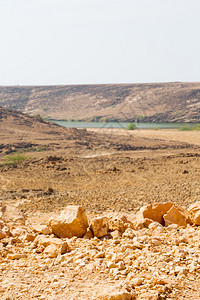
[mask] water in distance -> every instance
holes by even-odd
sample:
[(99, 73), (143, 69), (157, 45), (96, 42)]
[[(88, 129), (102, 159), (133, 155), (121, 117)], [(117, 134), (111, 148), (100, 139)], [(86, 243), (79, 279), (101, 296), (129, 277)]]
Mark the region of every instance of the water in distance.
[[(95, 122), (75, 121), (63, 121), (51, 120), (55, 123), (64, 127), (71, 128), (121, 128), (126, 129), (127, 125), (131, 123), (129, 122)], [(188, 125), (196, 125), (193, 123), (147, 123), (143, 123), (137, 122), (139, 123), (135, 123), (138, 129), (174, 129), (179, 128), (187, 124)]]

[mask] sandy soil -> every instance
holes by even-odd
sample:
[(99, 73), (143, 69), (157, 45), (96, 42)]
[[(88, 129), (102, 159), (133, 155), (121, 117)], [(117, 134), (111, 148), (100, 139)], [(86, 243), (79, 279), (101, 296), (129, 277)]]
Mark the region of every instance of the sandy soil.
[(139, 130), (139, 129), (132, 131), (128, 131), (124, 129), (116, 129), (112, 128), (112, 129), (105, 128), (99, 129), (101, 130), (94, 128), (88, 128), (87, 131), (92, 132), (99, 132), (104, 134), (113, 135), (120, 135), (144, 138), (156, 139), (160, 140), (171, 141), (176, 141), (188, 143), (194, 145), (200, 145), (200, 131), (181, 131), (174, 129), (166, 129), (152, 130), (148, 129), (148, 130), (143, 129)]
[[(46, 222), (50, 216), (58, 215), (62, 208), (70, 204), (83, 205), (87, 210), (89, 218), (99, 214), (113, 214), (123, 213), (129, 215), (133, 214), (142, 206), (149, 203), (169, 201), (187, 207), (192, 203), (200, 200), (200, 132), (181, 132), (174, 130), (137, 130), (131, 133), (120, 130), (102, 130), (98, 136), (95, 130), (83, 131), (84, 135), (78, 130), (66, 131), (57, 127), (51, 128), (51, 135), (47, 132), (42, 137), (31, 134), (31, 142), (28, 134), (21, 136), (13, 128), (10, 133), (4, 126), (5, 133), (1, 135), (0, 144), (2, 145), (0, 175), (0, 199), (4, 205), (10, 205), (24, 211), (27, 216), (28, 225)], [(3, 299), (98, 299), (101, 290), (113, 286), (122, 284), (126, 278), (127, 274), (117, 277), (107, 270), (104, 261), (95, 258), (92, 264), (79, 265), (84, 257), (91, 261), (90, 250), (96, 247), (98, 251), (117, 251), (122, 255), (124, 251), (123, 244), (123, 238), (118, 246), (113, 245), (112, 240), (107, 242), (100, 241), (95, 245), (95, 239), (87, 243), (81, 239), (70, 241), (75, 252), (59, 258), (47, 258), (32, 251), (27, 244), (27, 259), (12, 260), (2, 257), (0, 279), (2, 286), (0, 292)], [(200, 299), (200, 294), (198, 286), (199, 278), (198, 272), (194, 274), (189, 273), (176, 279), (176, 274), (166, 273), (171, 282), (177, 282), (164, 292), (166, 298), (150, 298), (154, 299)], [(149, 281), (154, 268), (160, 263), (159, 256), (168, 247), (176, 261), (176, 255), (173, 247), (177, 247), (177, 252), (182, 249), (169, 239), (171, 234), (166, 231), (162, 236), (164, 247), (157, 252), (151, 249), (141, 250), (134, 250), (136, 256), (144, 255), (145, 260), (152, 260), (156, 253), (155, 264), (148, 271), (149, 277), (147, 285), (136, 288), (137, 298), (141, 300), (144, 286), (151, 290)], [(43, 152), (33, 151), (33, 146), (28, 148), (21, 148), (29, 158), (21, 164), (12, 166), (6, 166), (2, 164), (6, 152), (11, 150), (12, 154), (20, 150), (21, 141), (25, 143), (30, 142), (34, 145), (46, 145), (47, 147)], [(188, 239), (189, 258), (195, 261), (195, 253), (198, 249), (198, 241), (194, 238), (199, 235), (198, 229), (191, 229)], [(18, 242), (12, 241), (8, 243), (11, 251), (20, 251), (24, 246)], [(146, 235), (152, 234), (152, 240), (160, 233), (145, 233), (138, 231), (138, 238), (142, 241)], [(146, 268), (141, 273), (137, 270), (135, 274), (137, 278), (145, 276)], [(177, 230), (172, 237), (179, 238), (179, 234)], [(73, 253), (77, 261), (70, 260)], [(150, 251), (146, 257), (146, 250)], [(187, 229), (182, 234), (187, 234)]]

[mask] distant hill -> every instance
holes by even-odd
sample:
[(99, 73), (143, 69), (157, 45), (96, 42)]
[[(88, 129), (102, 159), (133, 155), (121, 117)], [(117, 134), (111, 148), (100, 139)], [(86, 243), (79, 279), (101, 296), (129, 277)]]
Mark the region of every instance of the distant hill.
[(0, 87), (0, 105), (4, 107), (18, 110), (31, 115), (35, 115), (39, 114), (43, 117), (51, 119), (64, 120), (70, 120), (111, 121), (124, 121), (179, 122), (200, 122), (200, 83), (185, 83), (178, 82), (174, 83), (135, 84), (84, 85), (56, 86), (26, 86)]
[(191, 147), (189, 144), (177, 142), (166, 142), (161, 140), (157, 140), (137, 137), (128, 134), (126, 135), (108, 135), (106, 134), (89, 132), (85, 129), (66, 128), (58, 125), (52, 122), (45, 121), (39, 116), (34, 117), (14, 110), (0, 107), (0, 156), (14, 152), (34, 152), (36, 153), (42, 151), (47, 152), (51, 154), (60, 153), (64, 154), (69, 153), (80, 156), (82, 152), (85, 156), (92, 151), (98, 152), (111, 151), (143, 150), (149, 149), (153, 150), (158, 149), (167, 149), (165, 148), (179, 149)]

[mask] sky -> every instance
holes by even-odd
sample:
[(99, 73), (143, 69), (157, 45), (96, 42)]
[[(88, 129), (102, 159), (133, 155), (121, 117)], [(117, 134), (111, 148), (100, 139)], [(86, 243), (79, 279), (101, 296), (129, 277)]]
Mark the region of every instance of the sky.
[(0, 85), (26, 85), (81, 84), (128, 83), (191, 81), (200, 81), (200, 0), (0, 0)]

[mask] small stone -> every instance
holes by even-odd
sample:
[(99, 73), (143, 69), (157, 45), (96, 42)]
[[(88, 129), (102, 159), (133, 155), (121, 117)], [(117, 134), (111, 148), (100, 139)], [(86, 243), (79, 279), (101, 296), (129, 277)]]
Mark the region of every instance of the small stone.
[(123, 261), (121, 261), (117, 263), (117, 266), (120, 271), (123, 270), (125, 270), (126, 267)]
[(26, 234), (26, 230), (20, 227), (17, 227), (15, 228), (11, 231), (11, 234), (14, 236), (18, 236), (25, 235)]
[(123, 234), (122, 236), (123, 238), (128, 237), (126, 238), (133, 239), (135, 236), (136, 238), (136, 234), (135, 230), (131, 229), (132, 228), (127, 228)]
[(110, 232), (110, 234), (111, 238), (115, 240), (119, 240), (120, 239), (122, 235), (121, 234), (118, 230), (117, 230)]
[(4, 231), (0, 230), (0, 240), (6, 237), (6, 233)]
[(135, 278), (131, 280), (129, 284), (132, 286), (130, 287), (138, 286), (142, 285), (142, 284), (144, 280), (143, 278)]
[(144, 300), (158, 300), (160, 299), (159, 294), (159, 292), (157, 291), (148, 291), (150, 292), (146, 292), (140, 295), (139, 299)]
[(36, 236), (37, 235), (26, 232), (25, 237), (24, 235), (24, 240), (29, 242), (33, 242), (36, 237)]
[(152, 222), (149, 226), (148, 228), (154, 230), (158, 228), (162, 228), (162, 225), (160, 223), (156, 222)]
[(107, 266), (109, 269), (113, 268), (117, 268), (115, 267), (117, 266), (115, 262), (109, 261), (108, 263), (107, 261)]
[(95, 299), (107, 300), (131, 300), (135, 299), (135, 293), (133, 292), (134, 293), (129, 292), (125, 289), (116, 287), (111, 287), (113, 288), (108, 288), (104, 291), (102, 295), (100, 295)]
[(51, 257), (56, 257), (60, 254), (64, 254), (70, 251), (70, 248), (67, 242), (57, 238), (52, 238), (41, 235), (40, 236), (36, 236), (38, 237), (33, 241), (35, 247), (37, 247), (37, 252), (39, 253), (45, 251), (43, 252), (47, 254)]
[(16, 259), (17, 260), (22, 258), (26, 258), (28, 256), (25, 254), (20, 254), (17, 253), (13, 254), (9, 254), (7, 257), (7, 259), (15, 260)]
[(104, 252), (100, 252), (96, 254), (95, 258), (104, 258), (105, 257), (105, 253)]
[(109, 219), (109, 228), (111, 231), (115, 231), (116, 230), (120, 232), (120, 233), (124, 233), (127, 224), (124, 223), (123, 220), (121, 220), (117, 218), (115, 219)]
[(33, 225), (32, 227), (33, 231), (37, 233), (41, 233), (45, 235), (49, 235), (52, 234), (52, 231), (48, 226), (44, 225)]
[(87, 230), (83, 237), (83, 239), (92, 239), (94, 236), (91, 230), (92, 229), (87, 228)]

